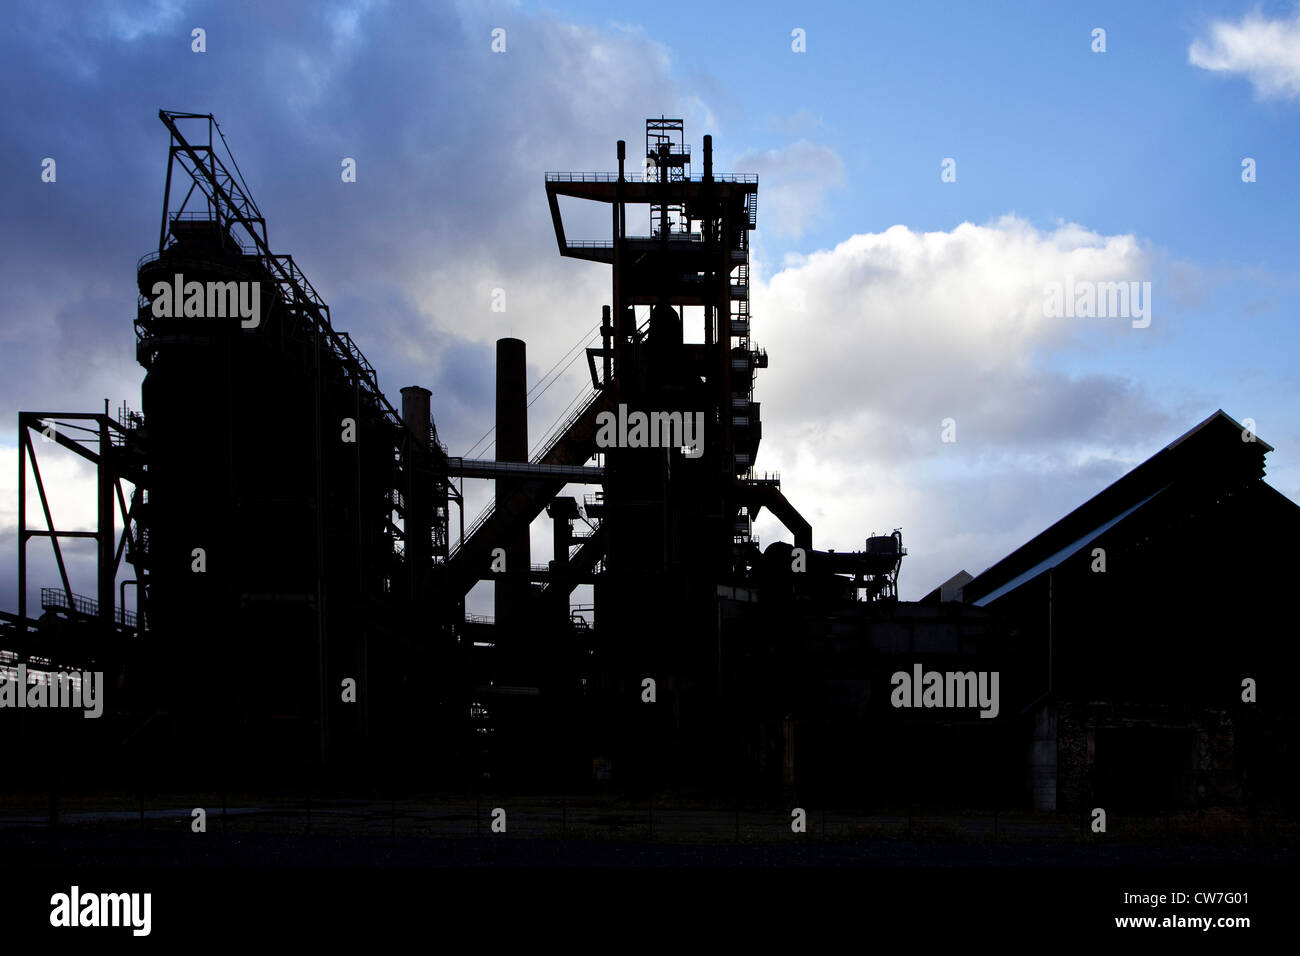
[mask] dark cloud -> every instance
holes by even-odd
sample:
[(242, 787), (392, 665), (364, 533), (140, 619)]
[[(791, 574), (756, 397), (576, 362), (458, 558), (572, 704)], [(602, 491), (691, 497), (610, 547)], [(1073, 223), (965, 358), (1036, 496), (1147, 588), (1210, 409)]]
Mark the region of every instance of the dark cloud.
[[(637, 146), (643, 116), (684, 115), (698, 138), (708, 106), (677, 89), (666, 50), (635, 30), (581, 28), (505, 5), (399, 4), (92, 4), (70, 11), (32, 2), (11, 7), (0, 43), (0, 72), (11, 98), (0, 118), (0, 203), (6, 214), (5, 254), (0, 260), (0, 434), (4, 439), (0, 546), (5, 566), (13, 560), (13, 422), (18, 408), (99, 409), (105, 395), (137, 405), (142, 372), (134, 361), (135, 263), (157, 243), (167, 146), (158, 108), (215, 114), (267, 222), (272, 248), (292, 254), (331, 307), (335, 327), (350, 333), (374, 365), (391, 401), (406, 383), (431, 387), (440, 432), (456, 454), (492, 425), (494, 338), (514, 333), (530, 340), (530, 376), (539, 377), (596, 319), (607, 296), (608, 270), (558, 259), (542, 184), (546, 169), (612, 168), (617, 137)], [(580, 368), (548, 391), (533, 409), (533, 430), (540, 435), (581, 384)], [(509, 312), (492, 313), (488, 298), (498, 286), (509, 292)], [(491, 52), (491, 29), (507, 29), (507, 53)], [(357, 183), (340, 182), (342, 158), (356, 159)], [(57, 182), (41, 183), (41, 160), (56, 159)], [(207, 53), (191, 52), (192, 28), (205, 29)], [(7, 574), (0, 604), (12, 606), (12, 577)], [(62, 481), (74, 495), (85, 480), (69, 473)]]
[[(608, 269), (558, 258), (543, 190), (545, 170), (613, 168), (615, 139), (624, 138), (636, 156), (646, 115), (682, 115), (695, 142), (712, 128), (716, 106), (739, 107), (743, 91), (695, 74), (685, 90), (668, 50), (636, 29), (583, 27), (498, 4), (95, 4), (71, 11), (31, 1), (12, 5), (0, 43), (0, 74), (11, 97), (0, 117), (0, 202), (6, 225), (0, 287), (0, 435), (10, 435), (18, 408), (97, 409), (105, 396), (137, 403), (141, 370), (134, 363), (135, 262), (157, 244), (167, 143), (158, 108), (215, 113), (267, 221), (272, 248), (293, 256), (375, 366), (391, 401), (407, 383), (430, 387), (440, 433), (456, 454), (492, 426), (494, 339), (510, 333), (528, 340), (531, 384), (595, 324), (608, 297)], [(775, 277), (755, 304), (759, 343), (773, 348), (773, 368), (758, 378), (768, 432), (760, 465), (785, 470), (792, 499), (823, 527), (820, 542), (854, 548), (868, 531), (907, 525), (916, 595), (953, 572), (1013, 547), (1122, 466), (1095, 451), (1171, 439), (1196, 419), (1177, 421), (1138, 384), (1116, 376), (1066, 374), (1038, 360), (1078, 330), (1026, 331), (1023, 310), (1040, 293), (1006, 285), (1058, 277), (1076, 254), (1102, 260), (1100, 272), (1146, 268), (1140, 249), (1110, 237), (1079, 252), (1061, 233), (1043, 236), (1015, 221), (943, 234), (863, 236)], [(795, 234), (844, 173), (836, 153), (802, 141), (736, 158), (737, 170), (764, 173), (764, 222)], [(539, 438), (584, 383), (581, 362), (532, 407), (531, 433)], [(13, 567), (12, 450), (0, 462), (0, 564)], [(906, 469), (938, 456), (939, 418), (959, 417), (959, 458), (931, 472)], [(41, 159), (57, 159), (58, 183), (40, 182)], [(206, 29), (207, 53), (190, 52), (193, 27)], [(339, 180), (343, 157), (356, 159), (357, 183)], [(491, 52), (491, 29), (506, 29), (507, 52)], [(793, 116), (789, 135), (803, 135), (813, 118)], [(487, 497), (481, 483), (470, 492), (470, 516)], [(497, 287), (509, 297), (507, 312), (489, 308)], [(0, 606), (11, 606), (12, 576), (4, 576)]]

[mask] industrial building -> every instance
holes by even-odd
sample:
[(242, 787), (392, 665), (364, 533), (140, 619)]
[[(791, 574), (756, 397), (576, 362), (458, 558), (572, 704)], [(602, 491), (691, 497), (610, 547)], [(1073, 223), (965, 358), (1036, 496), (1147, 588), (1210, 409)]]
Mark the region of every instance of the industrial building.
[(1284, 678), (1298, 662), (1286, 594), (1294, 566), (1285, 559), (1300, 528), (1300, 507), (1263, 481), (1269, 445), (1220, 409), (1030, 541), (960, 586), (961, 603), (993, 612), (1010, 626), (1008, 652), (1022, 694), (1029, 789), (1036, 809), (1067, 809), (1113, 805), (1144, 808), (1292, 801), (1297, 781), (1297, 707)]
[[(530, 446), (524, 341), (496, 342), (495, 458), (453, 457), (439, 439), (430, 388), (403, 387), (400, 412), (387, 401), (374, 370), (291, 256), (273, 251), (262, 216), (210, 115), (162, 111), (169, 158), (157, 246), (137, 264), (136, 356), (145, 373), (139, 413), (20, 412), (19, 611), (0, 618), (1, 663), (105, 669), (111, 677), (108, 720), (94, 731), (112, 753), (156, 769), (160, 787), (234, 779), (258, 786), (292, 786), (304, 774), (363, 781), (378, 775), (428, 787), (592, 787), (835, 794), (858, 800), (1069, 807), (1103, 794), (1238, 800), (1243, 779), (1267, 790), (1286, 769), (1274, 710), (1241, 705), (1240, 680), (1290, 660), (1281, 629), (1282, 570), (1265, 548), (1296, 528), (1297, 507), (1260, 481), (1266, 444), (1244, 442), (1221, 412), (983, 574), (956, 576), (919, 603), (897, 600), (903, 534), (865, 535), (861, 552), (816, 551), (810, 524), (782, 492), (779, 475), (756, 468), (764, 428), (753, 384), (769, 358), (751, 335), (749, 237), (757, 225), (757, 176), (717, 172), (706, 134), (696, 176), (681, 119), (651, 118), (634, 154), (619, 140), (612, 172), (546, 172), (544, 184), (560, 255), (610, 268), (609, 302), (573, 305), (600, 317), (600, 344), (585, 350), (591, 387)], [(95, 533), (55, 529), (38, 468), (43, 435), (97, 466), (100, 522)], [(1001, 697), (993, 710), (901, 708), (891, 696), (896, 675), (913, 669), (1001, 675)], [(75, 594), (58, 548), (68, 533), (96, 539), (100, 575), (94, 598)], [(43, 537), (57, 556), (61, 586), (42, 589), (41, 613), (26, 607), (27, 550)], [(560, 199), (605, 205), (609, 237), (569, 237)], [(493, 480), (494, 501), (475, 517), (464, 515), (464, 482)], [(752, 523), (766, 507), (791, 538), (760, 549)], [(554, 559), (533, 564), (529, 529), (549, 518)], [(491, 581), (495, 615), (466, 615), (466, 594)], [(45, 742), (82, 728), (27, 723), (22, 730)], [(627, 423), (640, 414), (662, 440), (633, 440)], [(1092, 545), (1108, 549), (1105, 574), (1088, 571)], [(25, 493), (31, 468), (45, 527)], [(590, 607), (574, 604), (579, 585), (592, 587)], [(1140, 759), (1153, 746), (1164, 764)]]

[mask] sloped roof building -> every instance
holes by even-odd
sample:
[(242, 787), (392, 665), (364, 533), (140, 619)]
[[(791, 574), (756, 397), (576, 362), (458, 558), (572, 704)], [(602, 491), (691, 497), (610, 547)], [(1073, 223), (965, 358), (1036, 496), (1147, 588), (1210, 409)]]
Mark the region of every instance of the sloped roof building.
[(1297, 631), (1291, 598), (1300, 532), (1300, 507), (1263, 481), (1269, 445), (1221, 409), (963, 586), (960, 600), (992, 611), (1007, 624), (1011, 673), (1003, 677), (1004, 694), (1015, 699), (1026, 753), (1026, 786), (1037, 809), (1109, 807), (1129, 809), (1243, 801), (1253, 803), (1294, 798), (1297, 765), (1294, 747), (1297, 708), (1288, 681), (1295, 672)]

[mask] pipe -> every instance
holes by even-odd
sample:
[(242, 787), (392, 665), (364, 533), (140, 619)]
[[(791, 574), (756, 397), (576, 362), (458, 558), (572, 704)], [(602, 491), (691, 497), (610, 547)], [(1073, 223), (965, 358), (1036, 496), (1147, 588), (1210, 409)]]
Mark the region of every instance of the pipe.
[(417, 385), (403, 387), (400, 391), (402, 400), (402, 420), (412, 431), (422, 447), (428, 448), (431, 428), (431, 392), (427, 389)]
[[(496, 409), (496, 459), (500, 462), (527, 463), (528, 457), (526, 362), (526, 345), (521, 339), (502, 338), (497, 341)], [(524, 524), (508, 533), (498, 546), (504, 548), (507, 578), (497, 578), (495, 586), (495, 617), (499, 624), (520, 614), (527, 600), (529, 588), (527, 573), (530, 567), (530, 547), (529, 524)], [(504, 504), (519, 487), (520, 478), (499, 478), (495, 479), (496, 504), (499, 512)]]

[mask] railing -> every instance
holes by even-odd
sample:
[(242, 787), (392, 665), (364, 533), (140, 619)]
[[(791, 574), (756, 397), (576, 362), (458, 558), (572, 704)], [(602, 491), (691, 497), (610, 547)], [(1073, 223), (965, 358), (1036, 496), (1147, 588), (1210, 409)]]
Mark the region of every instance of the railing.
[[(164, 254), (156, 249), (140, 257), (137, 261), (137, 271), (147, 264), (158, 260)], [(197, 253), (190, 257), (191, 261), (216, 264), (208, 251)], [(253, 256), (257, 254), (256, 248), (234, 240), (240, 250), (241, 254), (247, 256)], [(174, 244), (163, 251), (169, 253), (174, 249)], [(146, 296), (144, 300), (147, 304), (149, 301)]]
[[(613, 240), (574, 240), (566, 239), (565, 248), (576, 249), (613, 249)], [(668, 237), (669, 243), (704, 243), (704, 236), (700, 233), (669, 232)], [(661, 241), (661, 233), (656, 230), (652, 235), (646, 236), (631, 235), (624, 237), (630, 242), (652, 242), (657, 243)]]
[[(160, 117), (168, 127), (173, 139), (172, 157), (192, 180), (193, 186), (182, 202), (183, 207), (192, 197), (198, 202), (206, 202), (206, 208), (187, 214), (179, 209), (171, 218), (209, 219), (223, 224), (240, 225), (257, 248), (257, 256), (271, 275), (271, 281), (279, 286), (286, 306), (300, 310), (322, 336), (326, 348), (357, 363), (368, 391), (373, 394), (385, 417), (397, 424), (402, 420), (378, 386), (373, 369), (346, 335), (340, 335), (331, 325), (328, 307), (290, 256), (271, 252), (266, 235), (264, 218), (247, 190), (241, 174), (237, 180), (218, 157), (210, 133), (215, 122), (209, 114), (209, 144), (192, 147), (175, 124), (176, 117), (197, 118), (197, 114), (175, 114), (162, 111)], [(198, 154), (200, 150), (206, 150), (206, 159)], [(234, 162), (227, 146), (226, 155)]]
[[(619, 178), (617, 172), (601, 172), (547, 171), (545, 175), (545, 182), (618, 182)], [(758, 183), (758, 174), (715, 173), (712, 178), (714, 182), (742, 183)], [(638, 173), (625, 173), (622, 181), (638, 183), (643, 182), (654, 184), (659, 181), (657, 175), (648, 178)], [(675, 181), (680, 182), (700, 183), (704, 181), (700, 176)]]
[(461, 548), (464, 542), (470, 540), (479, 529), (488, 521), (495, 509), (495, 502), (489, 502), (477, 515), (465, 530), (462, 539), (450, 553), (449, 557), (455, 555)]
[[(41, 592), (41, 606), (46, 610), (65, 610), (88, 617), (99, 617), (99, 606), (97, 600), (73, 593), (70, 602), (68, 593), (61, 588), (50, 588), (42, 587)], [(120, 607), (115, 609), (115, 617), (118, 623), (134, 628), (137, 622), (137, 614)]]
[[(616, 172), (549, 172), (545, 173), (545, 182), (616, 182), (620, 180)], [(640, 182), (643, 178), (638, 174), (625, 174), (622, 180), (628, 182)]]
[[(168, 214), (169, 221), (186, 221), (191, 222), (216, 221), (211, 209), (200, 211), (173, 211)], [(237, 237), (227, 233), (227, 238), (235, 243), (243, 255), (257, 255), (257, 250), (256, 244), (245, 243)], [(156, 251), (138, 259), (137, 269), (142, 265), (157, 258), (159, 254)], [(239, 220), (226, 216), (222, 220), (227, 226)]]
[[(256, 255), (270, 275), (270, 283), (277, 289), (280, 299), (290, 308), (297, 308), (322, 334), (321, 341), (326, 350), (333, 353), (346, 364), (351, 363), (358, 369), (360, 379), (366, 390), (373, 395), (384, 416), (394, 423), (401, 423), (400, 416), (379, 387), (375, 370), (348, 333), (334, 329), (329, 318), (329, 307), (314, 288), (290, 254), (262, 253), (257, 249), (236, 241), (244, 255)], [(148, 263), (157, 260), (164, 252), (169, 253), (175, 248), (174, 244), (161, 251), (156, 250), (145, 254), (137, 262), (137, 270)], [(197, 220), (209, 218), (203, 213), (187, 213), (183, 216)], [(149, 298), (140, 296), (141, 307), (149, 306)]]
[[(669, 243), (676, 242), (683, 243), (687, 242), (700, 243), (704, 242), (704, 234), (697, 232), (688, 233), (680, 231), (673, 231), (670, 224), (670, 230), (667, 235)], [(656, 227), (648, 238), (656, 242), (662, 241), (663, 231)], [(634, 236), (627, 236), (629, 240), (644, 239), (648, 237)]]
[(530, 460), (535, 463), (540, 463), (544, 457), (548, 454), (575, 422), (585, 415), (602, 393), (600, 390), (593, 390), (578, 405), (575, 411), (565, 418), (535, 446), (537, 450)]

